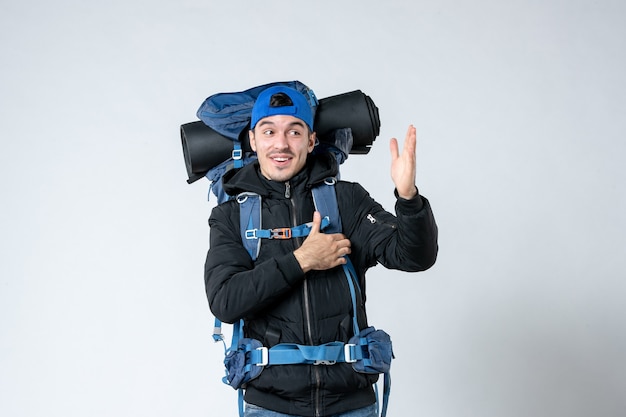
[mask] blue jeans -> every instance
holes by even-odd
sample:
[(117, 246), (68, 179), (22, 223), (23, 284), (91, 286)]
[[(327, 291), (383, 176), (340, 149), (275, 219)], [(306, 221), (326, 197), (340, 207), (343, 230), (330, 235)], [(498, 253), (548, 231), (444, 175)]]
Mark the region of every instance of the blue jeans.
[[(244, 415), (246, 417), (300, 417), (296, 415), (285, 414), (265, 409), (252, 404), (246, 404)], [(377, 417), (377, 404), (372, 404), (372, 405), (362, 408), (330, 416), (328, 417)]]

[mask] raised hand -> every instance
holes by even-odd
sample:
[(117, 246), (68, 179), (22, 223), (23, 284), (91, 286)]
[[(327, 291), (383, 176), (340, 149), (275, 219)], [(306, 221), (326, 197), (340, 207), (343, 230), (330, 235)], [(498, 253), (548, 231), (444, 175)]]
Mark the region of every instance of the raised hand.
[(402, 151), (400, 154), (397, 138), (390, 139), (390, 147), (392, 163), (391, 164), (391, 176), (399, 196), (405, 199), (413, 198), (417, 193), (417, 189), (415, 184), (416, 176), (416, 128), (411, 124), (408, 129)]
[(316, 211), (313, 218), (312, 228), (309, 234), (301, 246), (294, 251), (294, 255), (299, 263), (303, 271), (307, 272), (311, 270), (327, 270), (347, 262), (344, 256), (351, 252), (351, 242), (342, 234), (326, 234), (320, 231), (321, 217), (320, 213)]

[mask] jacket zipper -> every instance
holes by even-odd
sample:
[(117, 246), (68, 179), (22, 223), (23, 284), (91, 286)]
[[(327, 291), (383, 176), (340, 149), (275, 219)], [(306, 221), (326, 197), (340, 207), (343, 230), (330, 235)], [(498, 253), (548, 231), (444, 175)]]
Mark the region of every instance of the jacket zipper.
[[(311, 309), (309, 297), (309, 284), (307, 279), (305, 278), (303, 285), (303, 295), (305, 315), (306, 328), (309, 345), (313, 345), (312, 329), (311, 322)], [(321, 384), (320, 372), (317, 367), (313, 367), (313, 372), (315, 380), (314, 408), (316, 417), (320, 416), (320, 382)], [(285, 183), (285, 198), (289, 199), (292, 207), (292, 225), (297, 227), (296, 206), (291, 194), (291, 189), (290, 184), (287, 180)], [(296, 238), (296, 246), (300, 246), (301, 243), (299, 238)]]

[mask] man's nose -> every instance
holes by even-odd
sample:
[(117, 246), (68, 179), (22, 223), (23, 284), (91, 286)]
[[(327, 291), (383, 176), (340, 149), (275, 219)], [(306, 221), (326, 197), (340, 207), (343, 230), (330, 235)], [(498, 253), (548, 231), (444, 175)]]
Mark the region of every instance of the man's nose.
[(286, 132), (282, 132), (276, 135), (274, 143), (274, 147), (278, 149), (284, 149), (288, 147), (288, 137)]

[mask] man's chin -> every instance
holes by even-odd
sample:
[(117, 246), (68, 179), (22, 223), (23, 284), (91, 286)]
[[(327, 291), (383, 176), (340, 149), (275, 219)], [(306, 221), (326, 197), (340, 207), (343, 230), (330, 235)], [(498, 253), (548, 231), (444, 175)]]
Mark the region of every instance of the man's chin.
[(277, 182), (284, 182), (290, 180), (292, 176), (291, 175), (287, 175), (283, 173), (282, 173), (275, 175), (271, 175), (270, 179)]
[(261, 172), (265, 178), (273, 181), (282, 182), (287, 181), (293, 176), (288, 172), (283, 171), (285, 170), (273, 169), (270, 171), (265, 171), (264, 173), (263, 169)]

